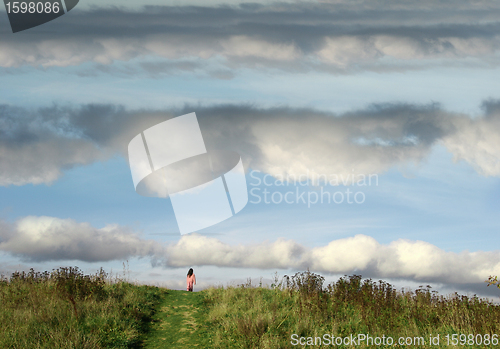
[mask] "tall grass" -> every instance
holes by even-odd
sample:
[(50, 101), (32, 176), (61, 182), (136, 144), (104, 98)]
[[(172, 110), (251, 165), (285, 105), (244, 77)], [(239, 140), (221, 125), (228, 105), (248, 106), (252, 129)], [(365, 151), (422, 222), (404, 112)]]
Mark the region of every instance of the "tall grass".
[[(300, 337), (322, 337), (327, 334), (337, 337), (346, 337), (367, 334), (373, 337), (424, 337), (427, 344), (419, 347), (437, 348), (428, 344), (429, 336), (441, 335), (441, 347), (446, 347), (445, 335), (458, 334), (498, 335), (500, 328), (500, 307), (486, 300), (456, 294), (443, 296), (425, 286), (413, 291), (399, 291), (384, 281), (365, 280), (355, 274), (325, 286), (323, 276), (306, 271), (276, 281), (269, 287), (252, 287), (251, 282), (235, 287), (206, 289), (199, 294), (205, 301), (198, 301), (204, 315), (207, 308), (209, 315), (196, 318), (196, 326), (207, 328), (211, 332), (206, 347), (227, 348), (292, 348), (292, 333)], [(185, 306), (184, 302), (194, 293), (177, 294), (179, 299), (164, 297), (167, 290), (149, 286), (136, 286), (121, 280), (113, 280), (102, 270), (93, 275), (85, 275), (76, 268), (62, 268), (49, 272), (39, 273), (32, 270), (27, 273), (15, 273), (8, 279), (0, 277), (0, 348), (139, 348), (144, 336), (148, 331), (156, 307), (162, 300), (163, 319), (178, 307)], [(177, 331), (182, 334), (189, 329), (183, 320), (176, 326), (163, 327), (167, 321), (157, 328), (156, 337), (166, 340), (161, 331)], [(336, 345), (340, 347), (366, 347), (366, 345)]]
[(85, 275), (77, 268), (61, 268), (50, 272), (16, 272), (8, 279), (3, 277), (0, 282), (0, 348), (76, 348), (87, 348), (91, 349), (106, 348), (133, 348), (138, 346), (142, 334), (148, 330), (148, 324), (163, 291), (155, 287), (145, 286), (136, 286), (121, 280), (112, 281), (102, 269), (94, 275)]
[(362, 280), (361, 276), (347, 276), (324, 287), (324, 277), (307, 271), (283, 278), (280, 282), (276, 281), (270, 288), (254, 287), (249, 283), (235, 287), (207, 289), (207, 301), (210, 305), (209, 319), (214, 329), (214, 341), (218, 348), (291, 348), (291, 334), (296, 334), (300, 337), (320, 337), (326, 334), (343, 337), (360, 334), (368, 334), (373, 337), (385, 335), (396, 339), (400, 337), (424, 337), (427, 344), (429, 336), (440, 334), (442, 346), (446, 346), (445, 334), (494, 334), (500, 331), (500, 307), (486, 300), (454, 294), (445, 297), (430, 290), (430, 287), (420, 288), (415, 291), (398, 291), (391, 285), (383, 281)]

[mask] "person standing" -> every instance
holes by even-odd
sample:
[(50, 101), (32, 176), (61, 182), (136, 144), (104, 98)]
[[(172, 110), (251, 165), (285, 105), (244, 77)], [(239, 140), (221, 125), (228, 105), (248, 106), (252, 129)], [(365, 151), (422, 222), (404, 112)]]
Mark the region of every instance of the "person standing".
[(193, 285), (197, 284), (196, 283), (196, 279), (192, 268), (190, 268), (187, 274), (187, 291), (193, 292)]

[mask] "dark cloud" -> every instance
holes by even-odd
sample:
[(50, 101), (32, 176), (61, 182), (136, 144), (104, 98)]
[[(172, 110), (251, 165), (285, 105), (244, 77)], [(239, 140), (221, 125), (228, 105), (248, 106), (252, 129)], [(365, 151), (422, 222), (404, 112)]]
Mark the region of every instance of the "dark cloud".
[(488, 287), (486, 282), (479, 282), (475, 283), (453, 284), (446, 284), (447, 289), (452, 290), (460, 294), (462, 293), (467, 294), (473, 294), (484, 297), (489, 297), (497, 302), (498, 302), (499, 293), (499, 289), (493, 285)]
[[(497, 64), (495, 53), (500, 49), (500, 40), (497, 34), (500, 29), (500, 6), (494, 3), (479, 1), (414, 1), (398, 2), (382, 1), (354, 1), (277, 3), (265, 5), (255, 4), (242, 4), (235, 6), (145, 6), (139, 12), (110, 7), (76, 12), (26, 32), (1, 36), (0, 66), (9, 67), (28, 64), (38, 66), (57, 66), (76, 65), (89, 61), (103, 65), (118, 60), (125, 61), (138, 57), (156, 56), (169, 60), (192, 58), (206, 59), (223, 57), (227, 68), (234, 68), (243, 65), (257, 69), (268, 67), (290, 70), (303, 70), (318, 69), (334, 72), (349, 72), (361, 69), (378, 70), (415, 68), (415, 60), (436, 60), (433, 64), (440, 64), (439, 59), (454, 62), (469, 57), (484, 59), (485, 65)], [(196, 63), (177, 62), (172, 64), (142, 64), (145, 70), (167, 73), (197, 69)], [(395, 59), (399, 64), (383, 61), (383, 57)], [(98, 66), (101, 72), (107, 71)]]
[(249, 105), (189, 106), (180, 109), (164, 110), (127, 110), (121, 106), (89, 104), (76, 108), (57, 106), (30, 110), (18, 107), (0, 106), (0, 185), (14, 185), (50, 183), (60, 177), (65, 169), (106, 159), (117, 154), (127, 157), (128, 142), (138, 133), (162, 121), (191, 112), (196, 112), (208, 151), (233, 150), (240, 154), (246, 166), (276, 175), (298, 175), (311, 171), (326, 174), (350, 174), (354, 168), (359, 173), (382, 173), (393, 166), (423, 160), (435, 144), (442, 144), (459, 160), (465, 160), (474, 166), (482, 175), (500, 176), (500, 116), (498, 102), (489, 101), (486, 105), (486, 116), (478, 118), (447, 112), (435, 104), (421, 106), (406, 104), (392, 104), (376, 105), (360, 110), (339, 115), (310, 109), (273, 108), (259, 109)]

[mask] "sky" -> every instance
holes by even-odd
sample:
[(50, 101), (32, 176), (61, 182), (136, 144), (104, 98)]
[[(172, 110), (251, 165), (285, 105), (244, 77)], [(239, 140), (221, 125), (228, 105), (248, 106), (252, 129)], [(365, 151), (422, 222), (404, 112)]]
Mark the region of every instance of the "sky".
[[(211, 286), (263, 281), (309, 269), (331, 282), (346, 274), (386, 280), (403, 289), (429, 285), (443, 293), (476, 294), (498, 299), (498, 291), (484, 282), (490, 275), (500, 275), (500, 244), (498, 214), (500, 210), (500, 121), (500, 5), (487, 1), (394, 1), (382, 0), (282, 1), (84, 1), (56, 20), (13, 34), (3, 7), (0, 14), (0, 274), (7, 275), (17, 270), (49, 270), (63, 266), (78, 266), (87, 273), (103, 269), (135, 282), (184, 289), (187, 269), (194, 268), (199, 290)], [(170, 198), (143, 197), (134, 190), (127, 150), (129, 142), (139, 133), (166, 120), (195, 111), (207, 148), (236, 151), (241, 157), (246, 173), (249, 201), (245, 208), (227, 221), (181, 236)]]

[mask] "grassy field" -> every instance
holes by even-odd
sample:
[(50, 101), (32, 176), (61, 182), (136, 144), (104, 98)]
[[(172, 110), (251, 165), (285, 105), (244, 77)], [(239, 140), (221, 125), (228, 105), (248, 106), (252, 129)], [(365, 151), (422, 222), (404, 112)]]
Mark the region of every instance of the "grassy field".
[[(102, 271), (94, 275), (84, 275), (76, 268), (63, 268), (49, 273), (18, 273), (0, 283), (0, 298), (2, 306), (0, 310), (0, 348), (181, 348), (188, 347), (211, 348), (281, 348), (308, 347), (324, 348), (397, 347), (399, 336), (414, 343), (405, 347), (435, 348), (440, 347), (466, 347), (473, 348), (496, 347), (500, 345), (496, 336), (500, 331), (500, 307), (480, 298), (455, 295), (441, 296), (426, 287), (410, 292), (397, 291), (393, 286), (382, 281), (363, 280), (360, 276), (345, 277), (324, 287), (322, 276), (307, 271), (275, 281), (271, 287), (253, 287), (250, 282), (236, 287), (212, 288), (199, 292), (176, 291), (147, 286), (139, 286), (118, 280), (111, 281)], [(367, 345), (368, 339), (359, 342), (359, 334), (370, 335), (374, 345)], [(393, 338), (393, 345), (377, 345), (377, 337), (389, 344), (389, 337)], [(482, 337), (453, 337), (452, 334), (478, 334)], [(343, 345), (328, 345), (337, 337), (343, 341)], [(315, 342), (315, 346), (298, 344), (302, 336), (302, 343)], [(345, 340), (353, 335), (355, 343)], [(439, 346), (435, 341), (439, 334)], [(434, 346), (429, 342), (432, 335)], [(480, 338), (484, 344), (477, 345)]]
[[(214, 348), (290, 348), (303, 336), (303, 343), (316, 341), (316, 348), (333, 348), (331, 335), (342, 338), (344, 344), (339, 347), (396, 347), (400, 336), (406, 343), (413, 342), (407, 347), (437, 348), (438, 345), (431, 345), (429, 338), (439, 336), (439, 347), (459, 347), (484, 348), (484, 345), (476, 345), (480, 338), (474, 336), (474, 342), (469, 338), (459, 337), (455, 340), (452, 334), (480, 334), (483, 342), (488, 338), (491, 347), (500, 345), (493, 335), (500, 333), (500, 307), (482, 299), (457, 295), (441, 296), (426, 287), (410, 292), (397, 291), (393, 286), (382, 281), (362, 280), (360, 276), (345, 277), (325, 287), (322, 276), (304, 271), (274, 284), (272, 288), (258, 288), (243, 284), (239, 287), (211, 289), (206, 291), (210, 309), (208, 321), (214, 329), (213, 334)], [(350, 343), (350, 335), (367, 334), (374, 339), (367, 345), (367, 341)], [(385, 343), (389, 344), (389, 335), (393, 340), (392, 345), (378, 345), (376, 338), (387, 337)], [(326, 344), (323, 340), (324, 333), (328, 335)], [(292, 334), (297, 334), (296, 340), (292, 341)], [(322, 339), (322, 346), (315, 336)]]
[(93, 275), (84, 275), (76, 268), (62, 268), (52, 272), (38, 273), (34, 271), (27, 273), (15, 273), (9, 280), (3, 279), (0, 283), (0, 325), (0, 348), (17, 348), (21, 349), (42, 348), (80, 349), (117, 348), (139, 348), (144, 334), (148, 332), (155, 308), (162, 298), (165, 290), (148, 286), (135, 286), (129, 283), (117, 280), (112, 282), (103, 271)]

